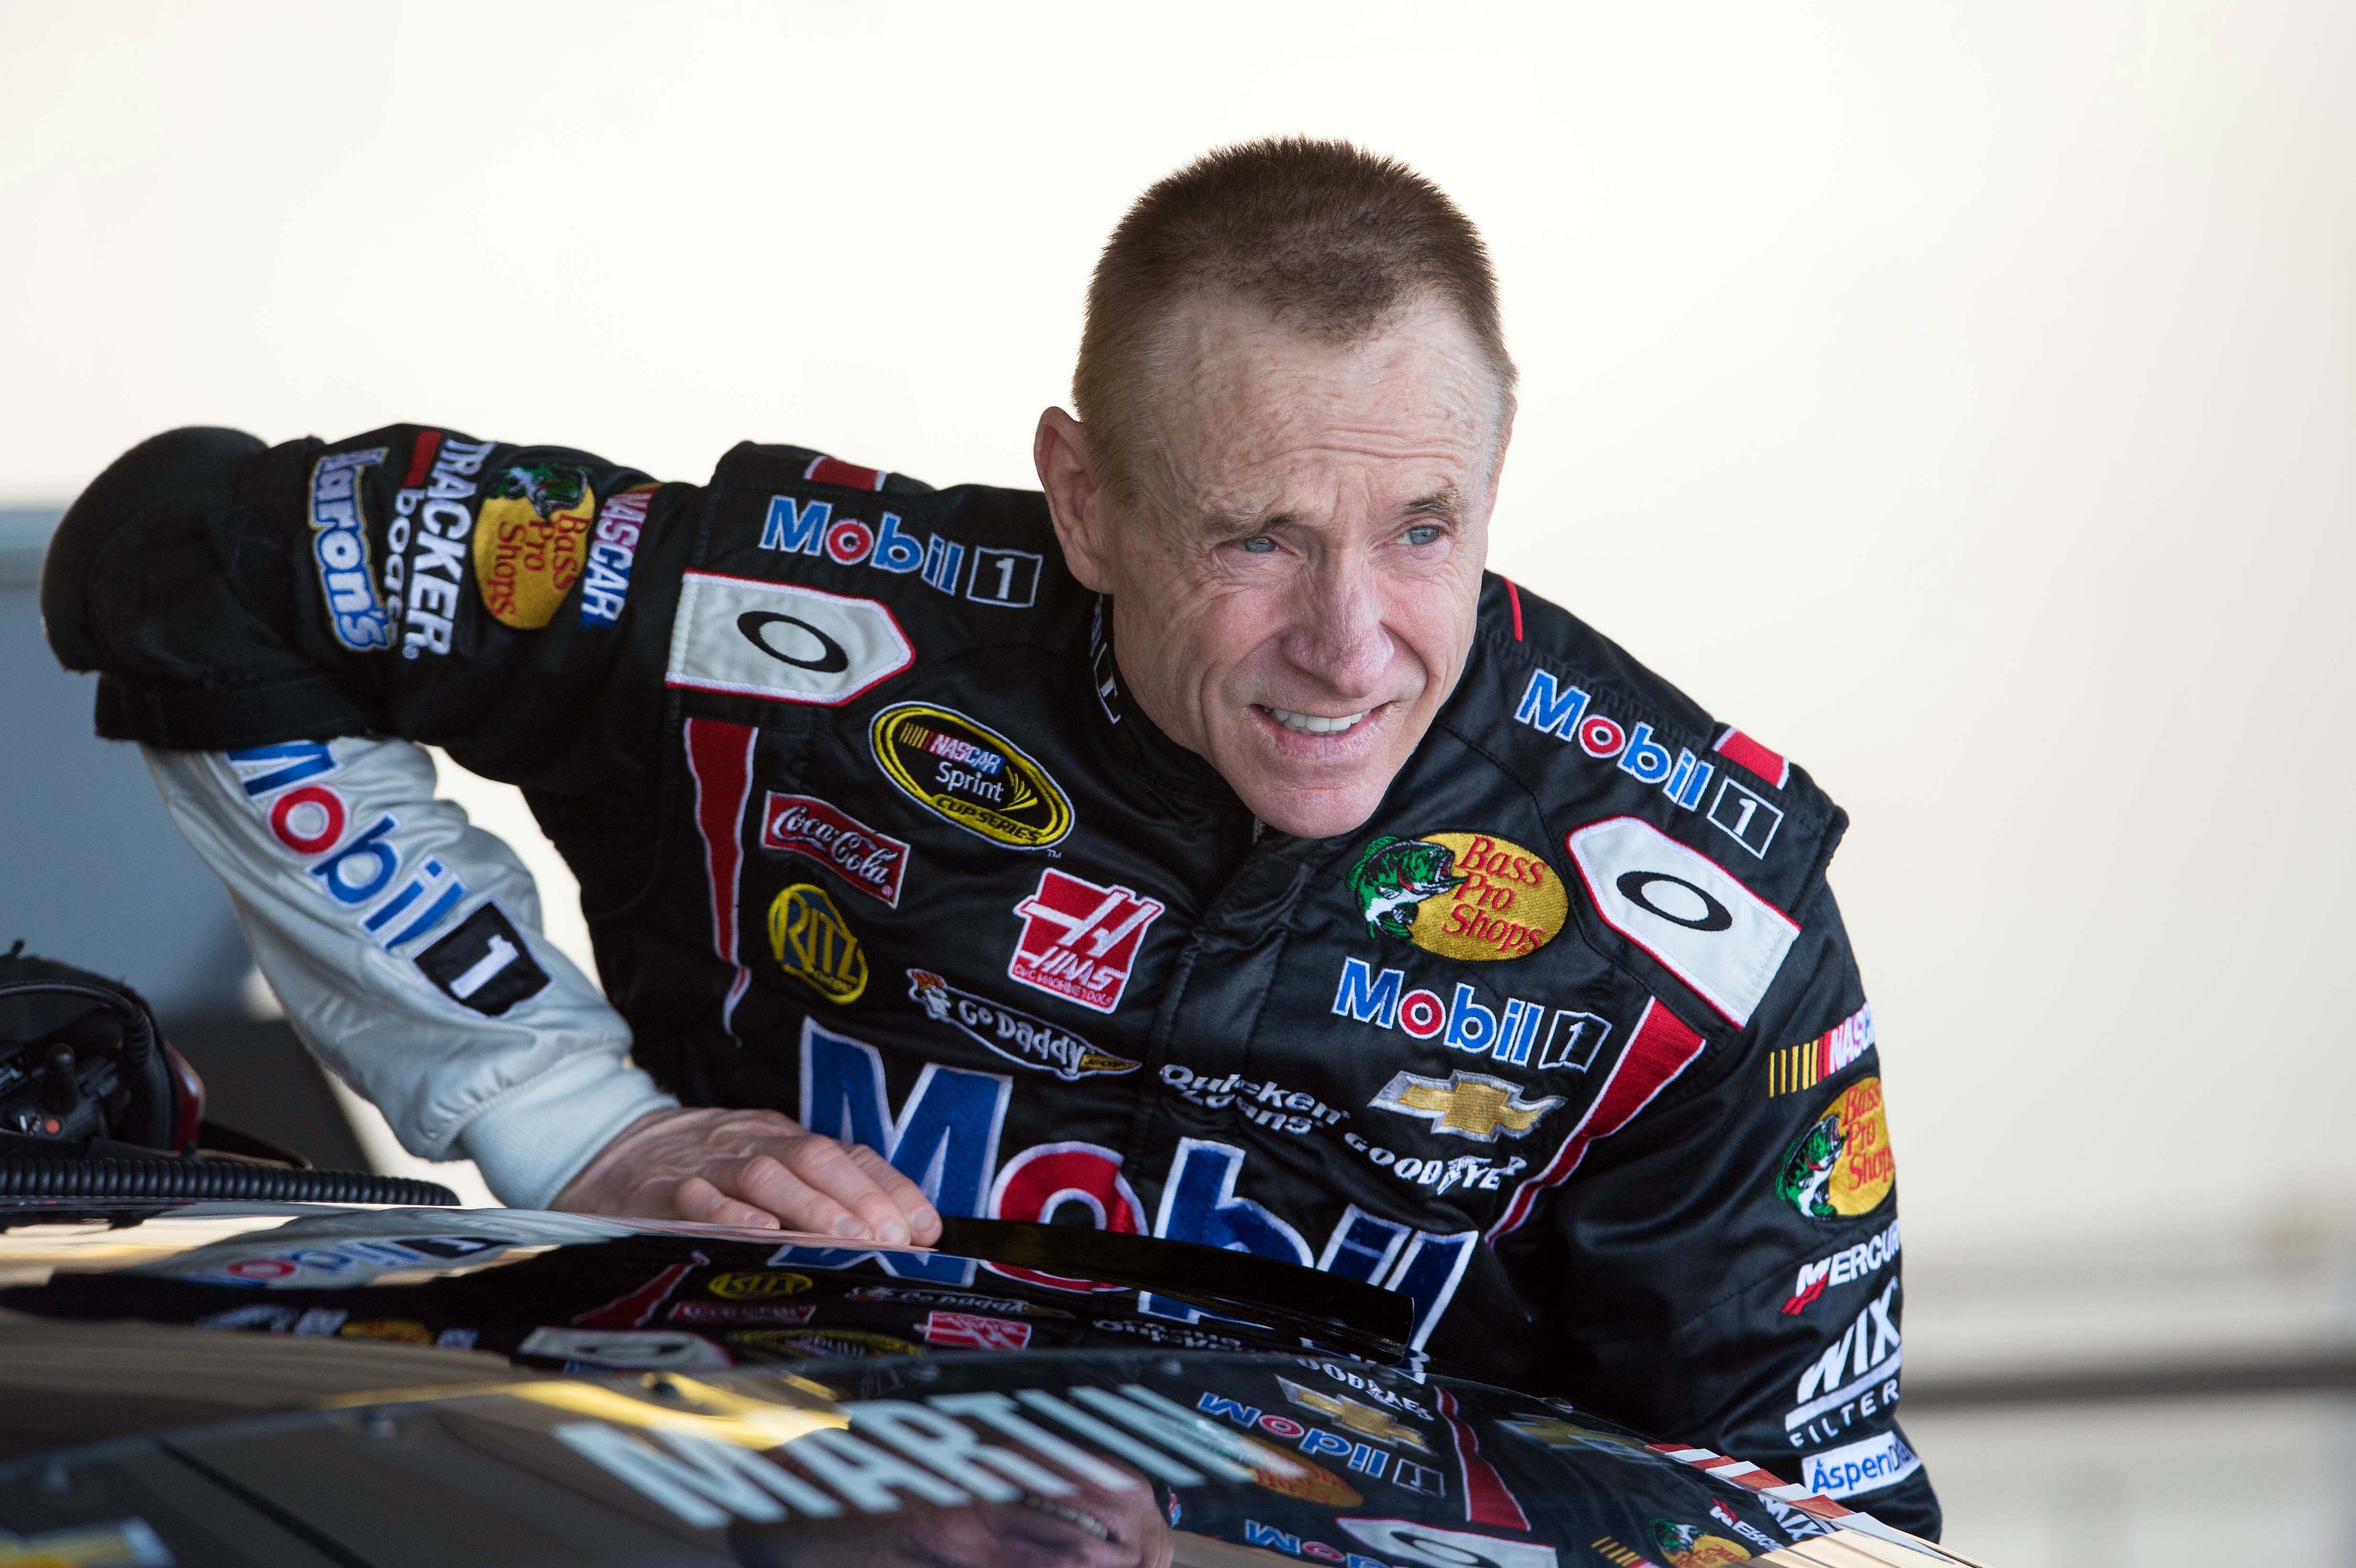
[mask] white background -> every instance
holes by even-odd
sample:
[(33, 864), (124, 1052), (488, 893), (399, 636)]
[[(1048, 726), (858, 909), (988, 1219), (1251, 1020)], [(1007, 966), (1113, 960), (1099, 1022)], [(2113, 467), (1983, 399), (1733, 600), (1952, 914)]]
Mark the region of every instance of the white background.
[(739, 437), (794, 441), (933, 480), (1026, 484), (1031, 421), (1064, 392), (1087, 269), (1126, 202), (1150, 179), (1218, 142), (1278, 131), (1348, 135), (1407, 158), (1453, 192), (1494, 245), (1526, 389), (1494, 564), (1595, 623), (1714, 709), (1807, 764), (1856, 819), (1835, 870), (1881, 1028), (1912, 1257), (2063, 1257), (2094, 1235), (2165, 1250), (2233, 1230), (2307, 1233), (2345, 1226), (2356, 1176), (2347, 995), (2351, 965), (2351, 406), (2356, 395), (2356, 7), (2314, 3), (1856, 5), (1173, 6), (6, 5), (0, 28), (0, 503), (62, 500), (125, 444), (179, 422), (235, 423), (274, 440), (418, 418), (507, 439), (562, 441), (690, 479)]

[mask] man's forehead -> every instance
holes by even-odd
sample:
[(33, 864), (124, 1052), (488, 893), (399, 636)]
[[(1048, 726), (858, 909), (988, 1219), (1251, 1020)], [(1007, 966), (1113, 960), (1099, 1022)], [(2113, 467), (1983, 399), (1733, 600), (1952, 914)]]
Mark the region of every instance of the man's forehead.
[(1385, 509), (1421, 504), (1442, 512), (1462, 506), (1464, 492), (1477, 485), (1493, 450), (1500, 410), (1496, 379), (1470, 334), (1446, 310), (1412, 310), (1357, 342), (1335, 343), (1297, 333), (1249, 306), (1212, 304), (1194, 306), (1173, 325), (1154, 407), (1155, 443), (1188, 512), (1248, 520), (1291, 504), (1316, 505), (1321, 492), (1345, 485)]

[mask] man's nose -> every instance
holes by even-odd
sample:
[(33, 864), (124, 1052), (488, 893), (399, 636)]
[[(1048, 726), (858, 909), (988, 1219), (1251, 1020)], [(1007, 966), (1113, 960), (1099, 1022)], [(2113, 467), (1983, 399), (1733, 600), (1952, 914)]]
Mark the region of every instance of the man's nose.
[(1327, 561), (1307, 576), (1291, 635), (1287, 641), (1287, 655), (1297, 667), (1344, 700), (1375, 694), (1391, 659), (1390, 635), (1384, 624), (1382, 594), (1371, 571), (1359, 562)]

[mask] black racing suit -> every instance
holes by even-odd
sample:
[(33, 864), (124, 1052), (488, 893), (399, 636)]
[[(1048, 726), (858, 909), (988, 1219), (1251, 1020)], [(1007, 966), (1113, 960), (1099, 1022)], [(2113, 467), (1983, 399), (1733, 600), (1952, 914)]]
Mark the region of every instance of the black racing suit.
[[(1870, 1016), (1825, 872), (1847, 819), (1803, 771), (1704, 711), (1565, 611), (1488, 576), (1465, 675), (1369, 822), (1322, 842), (1265, 830), (1212, 769), (1162, 735), (1124, 694), (1106, 607), (1066, 573), (1040, 495), (974, 485), (940, 490), (789, 447), (738, 445), (704, 486), (664, 484), (578, 451), (479, 443), (430, 427), (397, 426), (337, 443), (175, 432), (121, 459), (74, 507), (51, 553), (44, 605), (60, 659), (100, 671), (98, 729), (163, 752), (214, 752), (284, 859), (254, 870), (369, 944), (369, 960), (295, 1019), (328, 1060), (374, 1001), (407, 1008), (416, 1051), (460, 1062), (473, 1027), (530, 1025), (553, 965), (517, 896), (471, 899), (444, 866), (336, 795), (349, 738), (407, 737), (517, 785), (578, 877), (600, 972), (637, 1065), (685, 1104), (771, 1108), (883, 1151), (948, 1213), (1094, 1224), (1258, 1253), (1373, 1281), (1414, 1299), (1419, 1344), (1479, 1375), (1759, 1463), (1933, 1536), (1938, 1505), (1895, 1424), (1901, 1360), (1895, 1183)], [(879, 1267), (854, 1251), (800, 1250), (802, 1264)]]

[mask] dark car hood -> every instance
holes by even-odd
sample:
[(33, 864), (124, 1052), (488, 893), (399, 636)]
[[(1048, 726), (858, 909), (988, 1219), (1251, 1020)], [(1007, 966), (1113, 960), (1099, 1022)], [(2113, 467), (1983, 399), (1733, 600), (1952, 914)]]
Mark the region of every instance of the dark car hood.
[(1094, 1253), (1093, 1279), (1034, 1266), (1069, 1262), (1057, 1244), (980, 1234), (991, 1255), (843, 1250), (818, 1238), (518, 1211), (88, 1203), (0, 1210), (0, 1563), (699, 1563), (916, 1564), (1327, 1562), (1350, 1568), (1708, 1563), (1957, 1561), (1741, 1464), (1647, 1439), (1567, 1405), (1450, 1377), (1330, 1319), (1331, 1301), (1240, 1307), (1216, 1279), (1137, 1278), (1158, 1265)]

